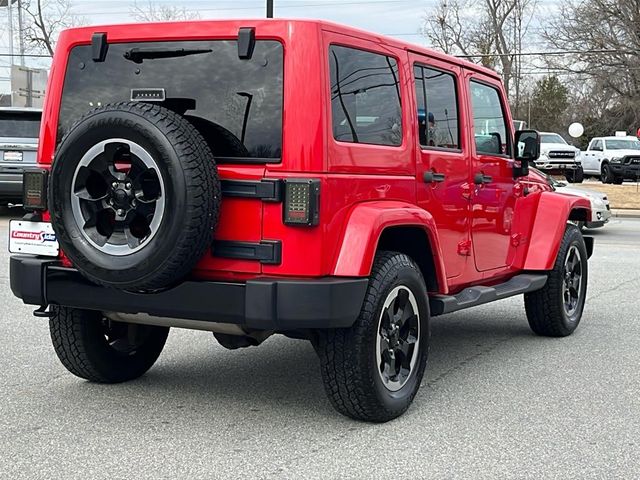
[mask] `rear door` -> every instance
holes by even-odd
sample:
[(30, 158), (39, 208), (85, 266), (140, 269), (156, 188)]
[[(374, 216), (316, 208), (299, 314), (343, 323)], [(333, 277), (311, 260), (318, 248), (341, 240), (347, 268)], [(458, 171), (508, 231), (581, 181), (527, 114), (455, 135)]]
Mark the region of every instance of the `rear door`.
[(500, 85), (497, 81), (471, 74), (469, 80), (469, 87), (471, 106), (473, 150), (472, 173), (474, 188), (472, 199), (472, 237), (476, 269), (481, 272), (504, 267), (508, 264), (508, 258), (511, 242), (511, 231), (515, 206), (512, 149), (512, 133), (510, 127), (507, 102)]
[(588, 149), (582, 157), (582, 163), (584, 171), (588, 173), (596, 174), (600, 174), (600, 168), (602, 153), (602, 141), (598, 139), (593, 139), (590, 143)]
[(418, 204), (432, 215), (437, 225), (447, 277), (454, 278), (463, 274), (470, 253), (469, 223), (470, 193), (469, 179), (470, 169), (468, 145), (460, 127), (464, 122), (464, 109), (460, 108), (461, 76), (461, 69), (438, 60), (412, 53), (413, 74), (415, 85), (417, 126), (418, 130), (418, 159), (416, 163)]
[[(218, 276), (230, 271), (237, 275), (261, 273), (263, 265), (277, 257), (280, 246), (277, 242), (265, 243), (262, 237), (263, 203), (276, 195), (274, 183), (263, 179), (267, 164), (280, 164), (282, 160), (282, 139), (284, 72), (284, 47), (280, 41), (257, 39), (251, 58), (240, 58), (236, 40), (216, 40), (143, 42), (110, 44), (104, 62), (93, 62), (91, 45), (78, 45), (71, 50), (66, 74), (59, 121), (60, 138), (75, 121), (96, 105), (129, 101), (137, 92), (158, 91), (165, 100), (160, 104), (183, 115), (203, 136), (208, 143), (218, 164), (223, 193), (221, 212), (210, 255), (205, 255), (194, 272), (201, 276)], [(135, 62), (130, 58), (133, 50), (170, 52), (165, 56), (142, 58)], [(179, 49), (196, 53), (187, 55), (170, 55)]]

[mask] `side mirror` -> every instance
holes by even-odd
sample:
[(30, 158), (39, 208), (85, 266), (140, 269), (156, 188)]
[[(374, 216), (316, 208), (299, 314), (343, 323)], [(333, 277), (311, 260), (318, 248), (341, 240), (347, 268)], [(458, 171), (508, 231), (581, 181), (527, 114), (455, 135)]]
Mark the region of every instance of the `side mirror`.
[(514, 169), (514, 177), (520, 177), (527, 176), (529, 172), (529, 164), (539, 158), (540, 154), (540, 136), (538, 132), (533, 130), (522, 130), (515, 133), (515, 143), (516, 147)]

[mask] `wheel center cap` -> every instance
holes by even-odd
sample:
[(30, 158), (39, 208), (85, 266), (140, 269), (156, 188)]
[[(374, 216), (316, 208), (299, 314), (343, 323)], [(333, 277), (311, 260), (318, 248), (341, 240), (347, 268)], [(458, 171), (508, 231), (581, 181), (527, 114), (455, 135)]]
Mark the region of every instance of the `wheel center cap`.
[(122, 207), (127, 206), (128, 200), (128, 195), (126, 191), (122, 189), (119, 189), (114, 192), (114, 199), (117, 205)]

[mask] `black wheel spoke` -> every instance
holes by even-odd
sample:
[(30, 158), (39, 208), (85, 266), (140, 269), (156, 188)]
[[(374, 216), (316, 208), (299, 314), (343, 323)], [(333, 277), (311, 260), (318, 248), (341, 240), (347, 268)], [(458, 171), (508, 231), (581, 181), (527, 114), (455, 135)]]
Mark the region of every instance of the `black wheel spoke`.
[(124, 232), (127, 243), (130, 248), (133, 249), (137, 248), (141, 243), (141, 239), (135, 236), (131, 231), (130, 226), (126, 226), (124, 229)]
[(107, 235), (99, 230), (97, 224), (91, 220), (84, 224), (83, 229), (86, 234), (99, 246), (104, 246), (109, 239), (110, 235)]
[(105, 193), (99, 197), (95, 197), (88, 191), (86, 187), (84, 187), (74, 192), (75, 196), (84, 201), (93, 202), (98, 202), (103, 200), (107, 198), (107, 193)]
[(383, 376), (385, 376), (387, 380), (393, 380), (397, 374), (395, 352), (392, 350), (387, 350), (383, 356)]

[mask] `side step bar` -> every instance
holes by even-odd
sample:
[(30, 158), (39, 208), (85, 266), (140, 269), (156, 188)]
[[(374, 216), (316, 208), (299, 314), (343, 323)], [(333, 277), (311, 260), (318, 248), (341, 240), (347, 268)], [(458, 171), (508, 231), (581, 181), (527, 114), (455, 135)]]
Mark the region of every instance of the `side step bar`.
[(483, 286), (478, 286), (467, 288), (455, 295), (436, 295), (430, 296), (430, 308), (432, 317), (468, 308), (503, 299), (517, 295), (535, 291), (543, 288), (547, 281), (548, 276), (545, 274), (522, 274), (514, 277), (508, 281), (491, 287)]

